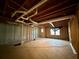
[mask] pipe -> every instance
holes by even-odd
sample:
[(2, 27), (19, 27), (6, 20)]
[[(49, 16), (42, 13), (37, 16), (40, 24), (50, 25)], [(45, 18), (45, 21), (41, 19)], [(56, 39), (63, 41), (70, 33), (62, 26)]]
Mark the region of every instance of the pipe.
[(27, 20), (30, 18), (28, 17), (26, 18), (22, 17), (21, 16), (22, 19)]
[(47, 21), (38, 23), (38, 25), (49, 23), (54, 22), (65, 20), (70, 19), (75, 15), (68, 15), (70, 16), (65, 16), (57, 18), (51, 19)]
[(53, 27), (55, 27), (53, 23), (51, 22), (48, 23)]
[(18, 18), (17, 19), (17, 20), (31, 12), (35, 9), (37, 8), (46, 2), (48, 0), (43, 0), (41, 1), (37, 4), (34, 6), (29, 10)]
[(14, 17), (16, 13), (25, 13), (27, 11), (16, 11), (10, 16), (13, 17)]
[(15, 21), (26, 25), (30, 25), (32, 23), (26, 23), (23, 21), (17, 20)]
[(24, 21), (17, 20), (15, 21), (21, 23), (26, 24)]
[[(38, 11), (37, 13), (37, 9), (36, 12), (32, 15), (26, 18), (22, 17), (21, 18), (25, 20), (30, 20), (33, 24), (37, 24), (37, 22), (36, 22), (32, 20), (31, 21), (31, 17), (35, 16), (36, 14), (37, 16)], [(18, 21), (22, 23), (24, 22), (22, 21)], [(19, 13), (22, 12), (21, 10)], [(17, 10), (17, 12), (18, 12), (18, 11)]]
[[(49, 23), (60, 21), (67, 20), (67, 19), (71, 19), (74, 15), (68, 15), (70, 16), (65, 16), (57, 18), (51, 19), (50, 20), (38, 23), (30, 19), (30, 21), (36, 25), (36, 26), (39, 25)], [(21, 22), (19, 23), (27, 24), (25, 22), (18, 20), (15, 21), (17, 22)]]
[(34, 16), (37, 15), (38, 11), (36, 9), (36, 12), (32, 15), (28, 17), (30, 18)]
[(22, 17), (20, 18), (27, 20), (32, 17), (36, 15), (37, 15), (38, 11), (37, 13), (37, 9), (36, 12), (32, 15), (26, 18)]
[(31, 19), (28, 19), (34, 24), (39, 24)]
[[(34, 24), (37, 26), (43, 24), (54, 22), (61, 21), (69, 19), (70, 19), (75, 15), (68, 15), (70, 16), (65, 16), (57, 18), (51, 19), (47, 21)], [(15, 21), (17, 22), (21, 22), (19, 23), (27, 24), (25, 22), (18, 20)], [(31, 18), (30, 20), (32, 21)]]

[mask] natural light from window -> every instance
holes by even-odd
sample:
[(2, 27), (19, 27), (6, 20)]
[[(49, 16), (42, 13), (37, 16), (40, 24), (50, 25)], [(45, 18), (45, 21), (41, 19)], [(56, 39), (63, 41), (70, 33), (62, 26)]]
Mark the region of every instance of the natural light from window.
[(60, 29), (58, 28), (54, 28), (50, 29), (51, 36), (52, 35), (60, 35)]
[(44, 30), (45, 29), (41, 28), (41, 32), (44, 32)]

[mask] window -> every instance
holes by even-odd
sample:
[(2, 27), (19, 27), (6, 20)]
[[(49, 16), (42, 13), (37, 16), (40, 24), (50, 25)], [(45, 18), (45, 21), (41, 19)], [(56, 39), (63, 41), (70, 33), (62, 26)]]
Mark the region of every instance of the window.
[(44, 32), (44, 29), (42, 27), (41, 32)]
[(60, 35), (60, 29), (58, 28), (52, 28), (54, 29), (50, 29), (51, 36), (52, 35)]
[(52, 35), (54, 35), (54, 33), (53, 29), (50, 29), (51, 36)]

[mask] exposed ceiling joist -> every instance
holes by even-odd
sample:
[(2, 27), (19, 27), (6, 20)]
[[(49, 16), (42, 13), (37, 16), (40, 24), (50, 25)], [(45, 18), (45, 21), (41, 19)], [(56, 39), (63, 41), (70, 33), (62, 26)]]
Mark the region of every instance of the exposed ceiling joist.
[[(4, 19), (6, 20), (1, 19), (1, 22), (5, 22), (3, 23), (10, 21), (8, 22), (13, 22), (18, 23), (18, 22), (22, 23), (24, 23), (28, 24), (29, 23), (37, 25), (34, 23), (42, 23), (44, 20), (44, 24), (46, 21), (50, 22), (50, 23), (47, 23), (53, 26), (51, 23), (52, 23), (52, 22), (53, 21), (49, 21), (51, 20), (56, 21), (52, 19), (59, 19), (57, 17), (61, 18), (61, 16), (63, 16), (74, 15), (76, 11), (76, 9), (78, 2), (77, 0), (56, 0), (58, 1), (54, 0), (18, 0), (20, 1), (16, 0), (10, 0), (6, 1), (4, 0), (0, 0), (4, 2), (2, 3), (0, 3), (1, 6), (0, 7), (1, 8), (0, 11), (0, 16), (6, 17), (10, 19)], [(54, 24), (55, 26), (57, 25), (53, 23)], [(55, 22), (55, 23), (59, 23), (57, 22)], [(15, 21), (19, 21), (17, 22)]]
[[(12, 15), (11, 17), (13, 17), (17, 14), (15, 13), (26, 13), (26, 11), (15, 11)], [(36, 12), (32, 15), (28, 17), (29, 18), (33, 17), (33, 16), (37, 15), (38, 11), (36, 9)], [(23, 17), (22, 17), (20, 18), (25, 19), (27, 19)]]
[(12, 0), (10, 0), (10, 1), (18, 6), (26, 11), (27, 11), (27, 9), (23, 7), (23, 6)]
[(46, 12), (47, 11), (57, 7), (69, 1), (67, 0), (66, 0), (61, 3), (55, 5), (43, 11), (38, 14), (39, 15)]
[(41, 18), (42, 19), (52, 14), (54, 14), (62, 11), (69, 8), (73, 7), (73, 6), (77, 4), (73, 4), (71, 5), (58, 10), (52, 12), (44, 15), (40, 16), (34, 19), (40, 19)]
[(36, 12), (32, 15), (26, 18), (22, 17), (21, 18), (25, 20), (30, 20), (33, 24), (37, 24), (38, 23), (34, 21), (30, 18), (32, 17), (36, 15), (37, 15), (38, 11), (36, 9)]
[(34, 6), (29, 10), (18, 18), (17, 19), (17, 20), (31, 12), (35, 9), (37, 8), (46, 2), (48, 0), (41, 0), (39, 3)]
[[(34, 25), (35, 23), (37, 27), (37, 25), (47, 24), (48, 23), (52, 25), (52, 26), (54, 25), (50, 23), (60, 21), (71, 19), (74, 15), (68, 15), (70, 16), (65, 16), (57, 18), (51, 19), (50, 20), (38, 23), (30, 19), (30, 20)], [(20, 22), (21, 23), (26, 24), (24, 21), (16, 20), (16, 22)]]
[(51, 19), (50, 20), (38, 23), (38, 25), (49, 23), (54, 22), (65, 20), (70, 19), (75, 15), (68, 15), (70, 16), (65, 16), (57, 18)]

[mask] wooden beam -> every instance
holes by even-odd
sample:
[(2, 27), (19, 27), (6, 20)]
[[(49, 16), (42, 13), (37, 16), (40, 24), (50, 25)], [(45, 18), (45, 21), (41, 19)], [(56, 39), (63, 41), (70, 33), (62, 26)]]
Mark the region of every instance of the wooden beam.
[(51, 7), (41, 12), (39, 12), (39, 14), (37, 15), (39, 15), (46, 12), (47, 11), (57, 7), (69, 1), (70, 0), (66, 0), (62, 2)]
[[(38, 23), (32, 20), (31, 17), (35, 16), (38, 12), (37, 13), (37, 9), (36, 12), (32, 15), (26, 18), (22, 17), (21, 18), (25, 20), (22, 21), (18, 20), (15, 21), (17, 22), (21, 22), (19, 23), (27, 24), (23, 21), (26, 20), (30, 20), (33, 24), (38, 24)], [(15, 11), (17, 12), (13, 14), (12, 17), (17, 13), (24, 13), (26, 11)]]
[(18, 18), (17, 19), (17, 20), (31, 12), (35, 9), (37, 8), (46, 2), (48, 1), (46, 0), (41, 0), (41, 1), (30, 9), (25, 13)]
[(33, 24), (37, 24), (38, 23), (34, 21), (30, 18), (32, 17), (36, 15), (37, 15), (38, 11), (37, 13), (37, 9), (36, 12), (32, 15), (26, 18), (22, 17), (21, 18), (25, 20), (30, 20)]
[[(58, 16), (61, 15), (66, 16), (64, 15), (63, 15), (65, 11), (66, 10), (59, 12), (52, 15), (47, 16), (39, 19), (38, 20), (39, 21), (41, 21), (53, 18), (53, 17), (57, 18), (57, 14)], [(32, 18), (35, 20), (37, 20), (36, 18)]]
[(50, 19), (47, 21), (41, 22), (37, 24), (39, 25), (48, 23), (55, 22), (65, 20), (70, 19), (75, 15), (68, 15), (70, 16), (65, 16), (57, 18), (51, 19)]
[(74, 6), (75, 5), (77, 4), (73, 4), (71, 5), (58, 10), (52, 12), (44, 15), (40, 16), (34, 19), (39, 19), (49, 16), (49, 15), (57, 13), (69, 8)]
[(10, 1), (18, 6), (26, 11), (28, 10), (16, 2), (12, 0), (10, 0)]

